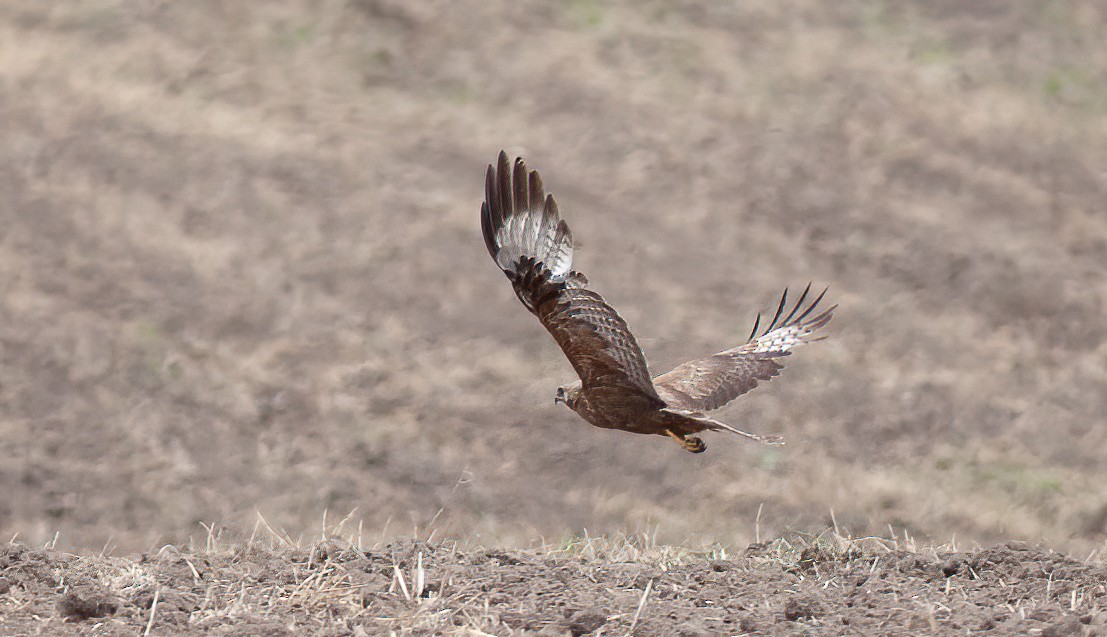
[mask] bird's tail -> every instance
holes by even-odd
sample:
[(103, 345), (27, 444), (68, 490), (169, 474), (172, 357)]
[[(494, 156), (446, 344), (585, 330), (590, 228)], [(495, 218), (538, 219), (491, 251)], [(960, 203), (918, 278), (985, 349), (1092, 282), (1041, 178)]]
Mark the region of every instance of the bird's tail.
[(680, 410), (664, 409), (664, 411), (681, 416), (690, 420), (704, 429), (714, 431), (724, 431), (768, 445), (781, 445), (785, 443), (783, 437), (776, 435), (764, 435), (741, 430), (699, 412), (686, 411)]

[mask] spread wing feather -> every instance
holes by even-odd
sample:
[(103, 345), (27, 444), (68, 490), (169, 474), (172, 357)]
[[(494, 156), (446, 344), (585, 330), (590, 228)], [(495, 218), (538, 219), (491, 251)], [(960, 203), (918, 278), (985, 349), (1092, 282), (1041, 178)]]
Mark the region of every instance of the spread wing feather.
[(538, 172), (528, 170), (521, 157), (511, 166), (505, 153), (501, 151), (496, 167), (489, 165), (486, 180), (486, 196), (481, 212), (482, 230), (489, 253), (511, 281), (518, 298), (542, 323), (555, 339), (578, 374), (585, 388), (618, 387), (649, 397), (656, 407), (662, 405), (652, 385), (643, 353), (626, 323), (600, 295), (588, 288), (586, 277), (572, 270), (573, 241), (569, 228), (561, 218), (552, 195), (545, 195)]
[(757, 317), (751, 336), (743, 345), (683, 364), (653, 380), (657, 392), (670, 408), (694, 411), (709, 411), (718, 408), (756, 387), (759, 381), (767, 381), (779, 374), (782, 365), (777, 359), (789, 355), (795, 346), (824, 338), (813, 334), (831, 320), (836, 305), (815, 314), (816, 309), (826, 292), (825, 288), (815, 300), (804, 306), (811, 288), (809, 284), (792, 309), (784, 316), (787, 305), (787, 289), (783, 294), (773, 319), (762, 333), (758, 335), (761, 316)]

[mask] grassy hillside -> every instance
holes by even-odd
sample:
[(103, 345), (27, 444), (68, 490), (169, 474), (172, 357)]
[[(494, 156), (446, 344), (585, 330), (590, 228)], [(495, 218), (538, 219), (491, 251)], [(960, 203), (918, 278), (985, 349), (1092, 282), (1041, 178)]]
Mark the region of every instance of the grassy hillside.
[[(742, 2), (631, 3), (401, 2), (391, 0), (145, 3), (90, 0), (0, 6), (0, 394), (0, 530), (32, 545), (141, 551), (187, 542), (204, 521), (248, 530), (259, 513), (295, 537), (316, 528), (323, 511), (347, 513), (388, 537), (426, 530), (510, 549), (629, 529), (655, 529), (660, 544), (743, 546), (756, 538), (837, 527), (858, 536), (910, 534), (930, 543), (1042, 542), (1079, 556), (1103, 548), (1107, 522), (1107, 178), (1107, 66), (1105, 9), (1096, 1), (1038, 3)], [(540, 170), (579, 240), (576, 264), (629, 321), (657, 370), (737, 343), (785, 286), (828, 285), (839, 308), (827, 341), (800, 350), (782, 375), (719, 414), (743, 428), (785, 435), (786, 447), (769, 449), (715, 435), (702, 457), (684, 453), (669, 441), (593, 429), (551, 400), (572, 371), (487, 257), (477, 229), (484, 168), (503, 147)], [(635, 584), (617, 605), (625, 614), (642, 588)]]

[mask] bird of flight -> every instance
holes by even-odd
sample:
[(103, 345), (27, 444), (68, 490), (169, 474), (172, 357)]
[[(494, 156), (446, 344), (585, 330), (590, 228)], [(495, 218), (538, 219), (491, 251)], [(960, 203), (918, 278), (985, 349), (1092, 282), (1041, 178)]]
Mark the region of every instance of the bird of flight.
[(706, 430), (725, 431), (768, 444), (781, 444), (781, 438), (743, 431), (707, 416), (704, 412), (715, 410), (778, 374), (782, 366), (778, 360), (799, 345), (826, 337), (813, 335), (830, 321), (836, 305), (816, 313), (826, 289), (807, 305), (810, 284), (788, 312), (786, 289), (771, 322), (759, 334), (760, 314), (746, 343), (684, 364), (651, 379), (643, 352), (623, 319), (599, 294), (590, 289), (586, 277), (573, 269), (573, 241), (568, 225), (562, 220), (552, 195), (545, 195), (539, 173), (528, 170), (521, 157), (511, 165), (505, 152), (501, 152), (496, 165), (487, 168), (485, 201), (481, 211), (482, 231), (489, 253), (510, 280), (518, 298), (554, 337), (581, 380), (558, 388), (555, 402), (562, 402), (594, 426), (671, 437), (685, 450), (701, 454), (707, 445), (695, 434)]

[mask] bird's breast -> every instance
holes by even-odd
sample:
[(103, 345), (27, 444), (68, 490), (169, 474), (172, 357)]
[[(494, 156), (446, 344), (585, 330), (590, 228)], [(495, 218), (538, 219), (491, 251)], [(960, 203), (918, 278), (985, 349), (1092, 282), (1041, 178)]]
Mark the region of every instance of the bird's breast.
[(607, 392), (594, 393), (582, 392), (574, 409), (584, 420), (597, 427), (643, 433), (655, 433), (657, 428), (657, 417), (659, 412), (634, 395), (620, 396)]

